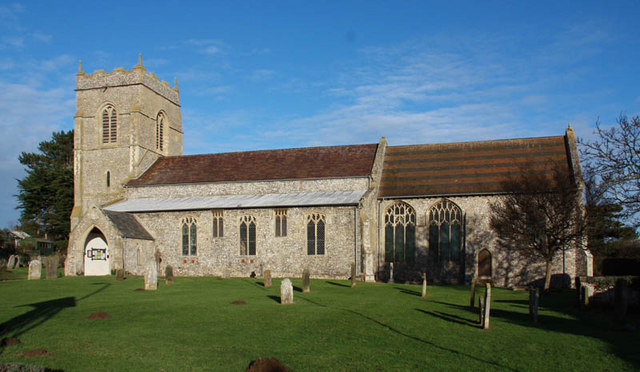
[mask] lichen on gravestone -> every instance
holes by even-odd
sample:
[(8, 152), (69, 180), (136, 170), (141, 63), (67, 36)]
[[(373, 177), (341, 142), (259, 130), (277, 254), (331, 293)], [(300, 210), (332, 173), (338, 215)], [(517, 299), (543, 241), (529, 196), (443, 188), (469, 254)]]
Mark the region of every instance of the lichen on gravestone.
[(157, 288), (157, 270), (156, 261), (154, 260), (149, 260), (145, 274), (145, 290), (156, 290)]
[(423, 279), (422, 292), (421, 296), (422, 298), (426, 298), (427, 296), (427, 280), (426, 273), (423, 273)]
[(165, 269), (165, 284), (169, 284), (167, 285), (173, 284), (174, 276), (173, 272), (173, 268), (171, 265), (167, 265)]
[(124, 270), (122, 269), (117, 269), (116, 272), (116, 280), (119, 281), (124, 281)]
[(45, 257), (44, 262), (46, 273), (45, 271), (46, 279), (53, 279), (57, 278), (57, 270), (59, 262), (59, 258), (57, 254), (56, 255), (52, 255), (47, 257)]
[(284, 305), (285, 304), (292, 304), (293, 302), (293, 288), (292, 283), (289, 278), (285, 278), (281, 283), (281, 292), (280, 303)]
[(41, 277), (41, 273), (42, 263), (38, 260), (33, 260), (29, 263), (28, 280), (39, 280)]
[(263, 283), (265, 288), (268, 288), (272, 286), (272, 281), (271, 274), (270, 270), (265, 270), (264, 273), (264, 283)]
[(308, 268), (305, 268), (303, 271), (303, 278), (302, 276), (303, 282), (303, 293), (309, 293), (310, 291), (310, 274)]

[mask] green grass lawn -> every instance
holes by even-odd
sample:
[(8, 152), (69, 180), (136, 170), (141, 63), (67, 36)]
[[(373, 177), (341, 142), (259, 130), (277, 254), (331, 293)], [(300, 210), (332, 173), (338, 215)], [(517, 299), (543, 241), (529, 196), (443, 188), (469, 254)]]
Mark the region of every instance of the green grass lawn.
[[(0, 338), (17, 337), (22, 344), (0, 348), (0, 363), (13, 362), (44, 365), (69, 371), (124, 370), (174, 371), (180, 370), (242, 371), (258, 357), (275, 357), (295, 371), (496, 370), (542, 371), (547, 370), (619, 371), (640, 369), (639, 332), (614, 332), (609, 316), (599, 311), (575, 310), (572, 305), (573, 291), (554, 293), (542, 299), (539, 325), (529, 322), (527, 293), (494, 288), (490, 331), (479, 329), (477, 312), (468, 309), (469, 286), (430, 286), (427, 300), (420, 298), (420, 285), (360, 283), (351, 289), (347, 282), (312, 280), (310, 294), (295, 291), (294, 305), (279, 305), (279, 280), (274, 280), (274, 288), (264, 288), (260, 279), (176, 278), (175, 284), (168, 286), (161, 282), (157, 291), (134, 291), (144, 286), (142, 279), (131, 277), (120, 283), (113, 277), (78, 277), (35, 281), (17, 280), (0, 282)], [(39, 348), (47, 350), (50, 356), (25, 358), (22, 353)], [(104, 320), (88, 320), (89, 314), (103, 310), (111, 316)], [(243, 300), (247, 305), (232, 305), (233, 300)], [(294, 280), (294, 285), (301, 288), (301, 280)]]

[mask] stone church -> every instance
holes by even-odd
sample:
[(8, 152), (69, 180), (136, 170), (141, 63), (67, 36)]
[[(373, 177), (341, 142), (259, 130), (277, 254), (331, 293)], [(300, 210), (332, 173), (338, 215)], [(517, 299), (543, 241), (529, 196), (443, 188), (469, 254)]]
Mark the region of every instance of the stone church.
[[(426, 271), (429, 281), (449, 283), (468, 283), (475, 277), (491, 278), (499, 286), (521, 285), (545, 276), (542, 264), (528, 262), (514, 252), (499, 250), (489, 227), (490, 202), (500, 198), (502, 181), (523, 167), (539, 167), (543, 172), (546, 164), (560, 164), (576, 182), (582, 182), (574, 134), (570, 128), (561, 136), (458, 143), (390, 146), (384, 137), (377, 143), (183, 156), (183, 131), (177, 83), (172, 87), (147, 71), (140, 62), (129, 71), (119, 67), (108, 73), (101, 69), (89, 75), (78, 69), (76, 90), (77, 110), (74, 120), (74, 206), (71, 217), (71, 229), (65, 275), (109, 275), (116, 269), (141, 276), (151, 260), (157, 261), (160, 273), (170, 264), (176, 276), (216, 276), (247, 277), (269, 269), (274, 277), (300, 277), (306, 267), (315, 278), (349, 278), (353, 263), (361, 280), (414, 280)], [(555, 261), (554, 274), (565, 274), (571, 277), (586, 274), (591, 265), (589, 252), (569, 246)]]

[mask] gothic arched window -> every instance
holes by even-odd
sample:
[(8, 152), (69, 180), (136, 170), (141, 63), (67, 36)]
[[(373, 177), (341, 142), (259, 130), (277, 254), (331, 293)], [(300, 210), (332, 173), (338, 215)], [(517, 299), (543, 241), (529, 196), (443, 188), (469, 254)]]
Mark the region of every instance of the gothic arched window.
[(117, 143), (117, 114), (116, 109), (111, 105), (107, 105), (102, 112), (102, 142), (106, 144), (107, 143)]
[(256, 255), (256, 222), (255, 217), (251, 216), (243, 216), (240, 220), (240, 255)]
[(160, 151), (164, 151), (164, 132), (165, 116), (162, 112), (158, 114), (156, 121), (156, 149)]
[(405, 203), (399, 202), (386, 209), (385, 216), (385, 262), (406, 262), (410, 263), (414, 262), (415, 256), (415, 236), (416, 216), (415, 211), (412, 207)]
[(307, 251), (308, 255), (325, 255), (325, 216), (320, 214), (310, 214), (307, 219)]
[(431, 207), (428, 213), (429, 223), (429, 249), (432, 255), (440, 261), (459, 261), (460, 255), (462, 240), (462, 213), (460, 208), (449, 200), (443, 200)]
[(197, 229), (196, 220), (193, 218), (189, 217), (182, 220), (182, 256), (197, 256)]

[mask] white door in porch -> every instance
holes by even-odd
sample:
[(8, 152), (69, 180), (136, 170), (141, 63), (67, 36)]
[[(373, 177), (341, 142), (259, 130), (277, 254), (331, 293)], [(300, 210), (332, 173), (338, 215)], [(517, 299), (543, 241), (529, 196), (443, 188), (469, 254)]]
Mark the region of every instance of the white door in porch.
[(85, 250), (85, 276), (93, 276), (110, 275), (109, 256), (109, 252), (108, 245), (102, 237), (95, 237), (87, 243)]

